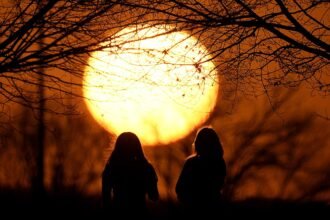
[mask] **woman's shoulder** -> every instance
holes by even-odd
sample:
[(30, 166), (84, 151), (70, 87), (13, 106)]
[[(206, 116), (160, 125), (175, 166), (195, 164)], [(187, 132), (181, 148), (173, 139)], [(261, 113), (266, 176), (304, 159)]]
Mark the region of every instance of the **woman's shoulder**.
[(157, 174), (152, 164), (148, 161), (146, 161), (145, 164), (145, 171), (146, 175), (152, 178), (157, 180), (158, 179)]
[(199, 156), (194, 154), (195, 155), (192, 155), (186, 158), (185, 163), (185, 165), (189, 165), (188, 166), (193, 164), (199, 161)]
[(144, 163), (145, 168), (149, 171), (154, 172), (155, 172), (155, 170), (153, 166), (150, 162), (146, 160)]
[(195, 154), (194, 154), (192, 155), (191, 155), (186, 158), (186, 162), (189, 161), (191, 161), (198, 160), (199, 156)]
[(152, 164), (148, 161), (146, 161), (145, 166), (149, 169), (154, 170), (154, 168)]

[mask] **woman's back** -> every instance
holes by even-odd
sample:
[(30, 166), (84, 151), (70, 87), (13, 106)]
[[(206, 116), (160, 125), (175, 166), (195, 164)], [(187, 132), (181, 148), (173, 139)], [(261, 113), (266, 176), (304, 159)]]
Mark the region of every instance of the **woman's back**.
[(141, 161), (138, 163), (133, 163), (122, 166), (121, 168), (110, 173), (110, 184), (113, 189), (113, 205), (119, 208), (130, 209), (132, 208), (137, 209), (145, 209), (146, 205), (145, 197), (147, 195), (153, 200), (157, 199), (158, 195), (158, 192), (156, 188), (157, 184), (157, 177), (155, 171), (151, 165), (151, 164), (146, 161)]
[(200, 157), (196, 155), (187, 159), (182, 172), (176, 187), (176, 191), (179, 199), (185, 203), (191, 204), (208, 204), (216, 202), (221, 199), (221, 193), (220, 191), (223, 186), (226, 173), (226, 166), (224, 160), (220, 158), (219, 160), (208, 160)]

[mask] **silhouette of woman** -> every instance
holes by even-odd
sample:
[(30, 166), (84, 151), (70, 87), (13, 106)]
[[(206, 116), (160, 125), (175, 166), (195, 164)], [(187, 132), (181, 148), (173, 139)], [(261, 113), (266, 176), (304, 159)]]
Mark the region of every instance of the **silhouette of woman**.
[(190, 156), (186, 160), (176, 186), (176, 191), (179, 201), (184, 204), (186, 208), (191, 209), (195, 212), (201, 211), (201, 212), (214, 210), (214, 208), (219, 208), (221, 200), (221, 190), (223, 186), (226, 174), (226, 165), (223, 156), (223, 149), (217, 133), (212, 128), (206, 127), (202, 127), (197, 133), (194, 143), (196, 154)]
[(157, 184), (157, 175), (152, 165), (147, 160), (144, 155), (141, 144), (138, 138), (134, 133), (128, 132), (124, 132), (117, 137), (114, 149), (104, 169), (102, 177), (102, 189), (103, 207), (113, 207), (116, 215), (125, 216), (129, 215), (132, 216), (144, 216), (147, 214), (146, 199), (146, 194), (153, 201), (158, 200), (159, 196)]

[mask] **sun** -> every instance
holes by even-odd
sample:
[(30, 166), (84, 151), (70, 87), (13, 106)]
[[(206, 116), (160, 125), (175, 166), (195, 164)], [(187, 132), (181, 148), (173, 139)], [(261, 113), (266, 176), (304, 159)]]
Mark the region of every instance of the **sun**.
[(142, 26), (127, 27), (116, 34), (111, 41), (103, 43), (105, 49), (92, 53), (85, 71), (83, 82), (83, 89), (86, 105), (97, 122), (110, 132), (118, 135), (125, 131), (135, 132), (144, 146), (153, 146), (161, 144), (168, 144), (182, 138), (187, 135), (204, 122), (209, 116), (216, 104), (218, 89), (218, 79), (216, 69), (206, 49), (197, 39), (185, 32), (175, 31), (174, 27), (159, 25), (150, 27)]

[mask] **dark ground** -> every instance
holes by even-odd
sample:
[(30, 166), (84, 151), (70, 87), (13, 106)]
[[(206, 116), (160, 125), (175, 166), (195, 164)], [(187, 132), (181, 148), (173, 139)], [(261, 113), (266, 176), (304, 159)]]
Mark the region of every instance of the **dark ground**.
[[(114, 219), (111, 215), (111, 210), (102, 210), (100, 197), (84, 197), (78, 194), (67, 193), (60, 195), (58, 194), (48, 195), (39, 200), (31, 196), (31, 193), (27, 193), (14, 191), (6, 191), (0, 190), (0, 213), (8, 219), (18, 218), (23, 219), (39, 218), (44, 219), (63, 219), (74, 218), (89, 219), (87, 218), (96, 219), (100, 218), (109, 219)], [(321, 219), (330, 220), (330, 204), (318, 202), (306, 202), (292, 201), (274, 200), (252, 199), (251, 200), (231, 202), (227, 202), (222, 206), (214, 216), (208, 217), (205, 216), (201, 217), (194, 214), (189, 216), (194, 219), (236, 219), (240, 218), (251, 219)], [(173, 201), (160, 201), (156, 203), (149, 204), (149, 208), (152, 219), (189, 219), (187, 214), (177, 202)]]

